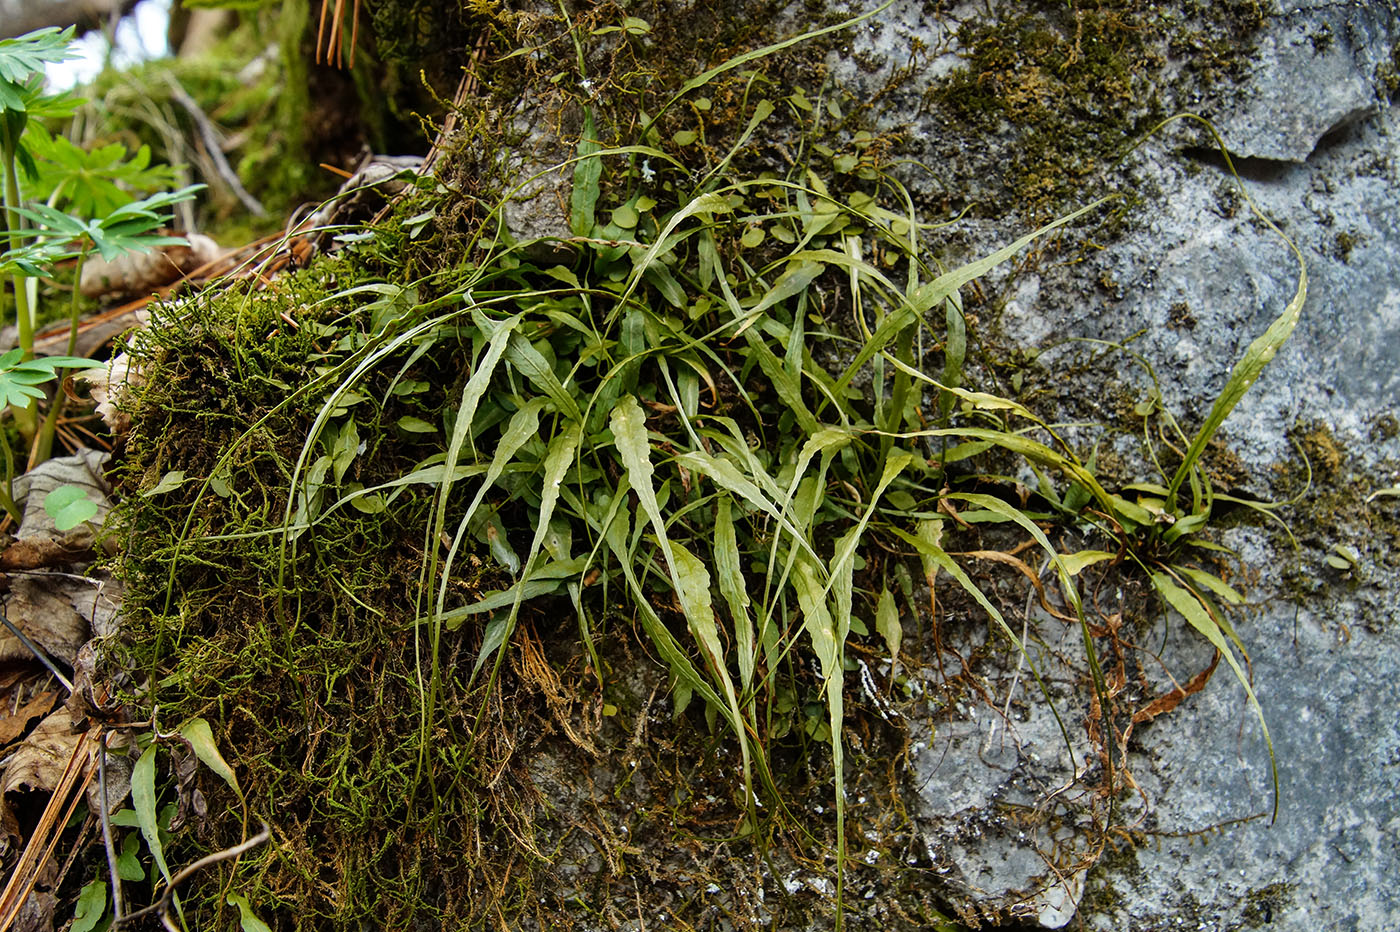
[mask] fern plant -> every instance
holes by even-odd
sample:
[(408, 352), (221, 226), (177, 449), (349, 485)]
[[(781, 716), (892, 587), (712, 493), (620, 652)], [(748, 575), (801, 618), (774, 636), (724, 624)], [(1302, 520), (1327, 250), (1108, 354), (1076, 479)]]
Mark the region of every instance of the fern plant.
[[(65, 369), (97, 365), (97, 361), (73, 356), (79, 321), (78, 282), (86, 256), (95, 251), (109, 261), (123, 254), (186, 242), (157, 232), (172, 219), (168, 207), (191, 198), (201, 185), (154, 193), (138, 201), (132, 191), (149, 191), (171, 183), (174, 176), (169, 168), (150, 165), (150, 151), (142, 147), (131, 160), (118, 143), (87, 152), (62, 137), (51, 136), (41, 121), (70, 116), (81, 100), (66, 93), (45, 92), (43, 66), (75, 57), (70, 47), (75, 30), (50, 27), (13, 39), (0, 39), (0, 170), (3, 174), (5, 249), (0, 255), (0, 272), (10, 278), (15, 303), (18, 347), (0, 358), (0, 392), (26, 445), (30, 466), (49, 457), (61, 402), (52, 404), (42, 426), (37, 417), (37, 403), (48, 394), (40, 387), (56, 380)], [(68, 355), (34, 358), (34, 335), (38, 319), (38, 282), (53, 277), (58, 262), (76, 258)], [(20, 516), (9, 488), (17, 465), (7, 436), (1, 435), (5, 471), (0, 503), (16, 521)], [(21, 170), (29, 182), (29, 197), (21, 183)]]

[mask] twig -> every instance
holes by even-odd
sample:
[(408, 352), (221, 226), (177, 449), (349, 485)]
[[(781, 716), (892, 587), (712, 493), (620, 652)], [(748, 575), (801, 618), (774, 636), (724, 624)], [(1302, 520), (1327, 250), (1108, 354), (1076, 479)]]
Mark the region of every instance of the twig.
[(341, 33), (341, 29), (343, 17), (344, 0), (335, 0), (330, 36), (327, 45), (326, 59), (329, 66), (334, 58), (334, 67), (343, 68), (343, 39)]
[(355, 52), (357, 43), (359, 14), (360, 10), (361, 0), (354, 0), (354, 5), (352, 15), (352, 26), (350, 50), (349, 67), (353, 71), (355, 62)]
[(113, 926), (130, 921), (158, 911), (163, 925), (171, 932), (181, 932), (171, 919), (169, 913), (174, 892), (177, 886), (196, 872), (215, 863), (235, 857), (267, 841), (270, 837), (270, 827), (265, 821), (259, 834), (238, 845), (208, 855), (183, 868), (172, 877), (160, 899), (155, 903), (114, 921)]
[(489, 32), (483, 31), (478, 37), (446, 115), (442, 128), (435, 139), (419, 170), (420, 174), (428, 174), (432, 169), (441, 151), (451, 140), (457, 126), (459, 114), (468, 99), (476, 93), (480, 83), (476, 70), (484, 56), (489, 45)]
[(318, 30), (315, 46), (315, 64), (321, 64), (321, 50), (327, 11), (327, 7), (329, 0), (322, 0), (320, 10)]
[(100, 821), (112, 885), (113, 909), (113, 924), (119, 924), (122, 920), (125, 911), (116, 851), (113, 840), (109, 815), (109, 804), (106, 779), (105, 761), (108, 734), (104, 732), (100, 738), (98, 752), (100, 803)]
[(70, 693), (74, 692), (72, 682), (61, 672), (43, 650), (27, 636), (12, 622), (8, 618), (7, 614), (0, 614), (0, 618), (11, 633), (15, 635), (64, 687)]
[(262, 204), (245, 189), (225, 157), (212, 123), (199, 106), (188, 94), (173, 76), (167, 76), (173, 99), (187, 111), (195, 123), (207, 151), (220, 177), (240, 201), (254, 216), (263, 217), (268, 213)]

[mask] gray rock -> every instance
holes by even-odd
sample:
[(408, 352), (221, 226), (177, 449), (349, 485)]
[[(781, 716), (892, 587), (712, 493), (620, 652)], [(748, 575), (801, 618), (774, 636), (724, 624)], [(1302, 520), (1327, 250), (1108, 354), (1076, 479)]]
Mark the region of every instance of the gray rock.
[[(1269, 16), (1241, 83), (1208, 90), (1203, 105), (1239, 162), (1248, 196), (1295, 241), (1306, 262), (1310, 282), (1304, 316), (1293, 336), (1226, 423), (1222, 437), (1243, 467), (1236, 490), (1277, 499), (1279, 469), (1298, 469), (1294, 436), (1320, 430), (1311, 494), (1287, 514), (1301, 549), (1263, 521), (1226, 533), (1249, 578), (1250, 611), (1236, 621), (1272, 738), (1281, 784), (1275, 824), (1268, 749), (1241, 687), (1222, 665), (1209, 684), (1170, 713), (1135, 727), (1127, 767), (1139, 792), (1122, 797), (1114, 818), (1127, 829), (1117, 842), (1099, 850), (1085, 837), (1096, 813), (1084, 726), (1088, 713), (1075, 632), (1042, 615), (1029, 626), (1043, 642), (1033, 648), (1065, 718), (1077, 767), (1044, 703), (1031, 696), (1018, 714), (998, 714), (1016, 676), (1013, 650), (975, 670), (994, 703), (940, 699), (933, 674), (924, 685), (932, 727), (914, 726), (911, 789), (935, 870), (965, 918), (998, 921), (1020, 918), (1053, 929), (1077, 919), (1091, 929), (1394, 929), (1400, 921), (1400, 728), (1394, 711), (1400, 703), (1400, 599), (1396, 499), (1365, 496), (1400, 479), (1400, 226), (1397, 118), (1382, 87), (1400, 29), (1395, 3), (1295, 3)], [(1085, 261), (1001, 279), (1003, 338), (1039, 355), (1044, 380), (1090, 352), (1081, 339), (1126, 342), (1154, 367), (1167, 405), (1189, 431), (1201, 422), (1237, 360), (1287, 304), (1298, 284), (1298, 264), (1281, 238), (1250, 213), (1218, 157), (1200, 153), (1175, 127), (1149, 140), (1135, 158), (1135, 182), (1148, 199), (1131, 232)], [(910, 6), (898, 6), (855, 44), (899, 62), (893, 48), (919, 37), (933, 52), (919, 93), (958, 60), (952, 35)], [(1113, 418), (1108, 398), (1145, 398), (1151, 382), (1127, 357), (1117, 355), (1062, 386), (1075, 415)], [(1174, 618), (1142, 619), (1139, 634), (1180, 682), (1208, 665), (1211, 650)], [(1009, 216), (964, 226), (971, 255), (1021, 233)], [(834, 65), (833, 77), (871, 92), (889, 73)], [(1350, 548), (1357, 561), (1345, 571), (1325, 562), (1334, 544)], [(909, 134), (914, 151), (940, 129), (917, 121)], [(1169, 683), (1160, 672), (1137, 699), (1145, 702)], [(937, 190), (910, 174), (909, 185), (930, 198)], [(969, 633), (957, 649), (974, 651), (986, 640)], [(1183, 90), (1167, 111), (1194, 104)]]
[(1387, 3), (1328, 2), (1324, 0), (1297, 0), (1285, 4), (1285, 12), (1276, 16), (1260, 40), (1255, 56), (1255, 70), (1237, 98), (1213, 116), (1230, 150), (1238, 156), (1297, 162), (1305, 161), (1323, 137), (1355, 123), (1378, 109), (1372, 81), (1378, 67), (1388, 60), (1395, 27), (1395, 8)]
[[(1150, 815), (1154, 839), (1104, 866), (1091, 880), (1083, 918), (1092, 929), (1170, 929), (1190, 917), (1190, 927), (1378, 930), (1395, 928), (1400, 916), (1400, 898), (1391, 879), (1400, 872), (1400, 741), (1394, 711), (1400, 695), (1394, 674), (1397, 606), (1392, 569), (1387, 591), (1369, 590), (1301, 606), (1270, 597), (1240, 631), (1252, 648), (1254, 683), (1269, 722), (1280, 771), (1281, 801), (1277, 823), (1269, 823), (1270, 796), (1267, 752), (1238, 687), (1221, 680), (1151, 727), (1134, 759), (1135, 773), (1155, 804)], [(1258, 531), (1241, 531), (1229, 540), (1267, 568), (1274, 547)], [(1389, 629), (1373, 634), (1374, 613), (1385, 615)], [(1268, 571), (1261, 595), (1278, 584)]]
[[(1394, 546), (1395, 504), (1378, 498), (1352, 517), (1321, 526), (1308, 503), (1294, 515), (1305, 545), (1299, 555), (1260, 531), (1240, 531), (1229, 541), (1260, 575), (1251, 590), (1257, 612), (1240, 630), (1252, 653), (1254, 683), (1272, 728), (1283, 796), (1277, 825), (1259, 816), (1269, 809), (1265, 751), (1237, 688), (1218, 683), (1142, 734), (1137, 775), (1154, 804), (1151, 842), (1093, 877), (1084, 919), (1089, 928), (1175, 929), (1185, 917), (1206, 928), (1385, 929), (1400, 925), (1400, 895), (1388, 879), (1400, 873), (1400, 775), (1395, 707), (1400, 578), (1384, 552)], [(1295, 239), (1308, 261), (1311, 283), (1305, 315), (1293, 337), (1226, 424), (1228, 441), (1265, 497), (1271, 466), (1294, 458), (1286, 435), (1295, 424), (1322, 425), (1346, 450), (1340, 470), (1319, 462), (1313, 503), (1351, 485), (1365, 492), (1393, 483), (1400, 450), (1383, 425), (1393, 422), (1400, 399), (1400, 218), (1395, 205), (1396, 112), (1386, 108), (1264, 183), (1248, 183), (1249, 194)], [(1240, 213), (1231, 219), (1210, 208), (1212, 182), (1167, 169), (1169, 199), (1152, 227), (1104, 261), (1128, 297), (1097, 317), (1074, 320), (1066, 330), (1120, 339), (1145, 325), (1149, 332), (1134, 348), (1156, 362), (1173, 404), (1196, 422), (1223, 381), (1227, 366), (1289, 298), (1296, 272), (1276, 238)], [(1329, 546), (1360, 546), (1363, 566), (1344, 578), (1324, 562)], [(1172, 327), (1169, 308), (1186, 305), (1195, 327)], [(1295, 602), (1298, 576), (1317, 590)], [(1145, 272), (1143, 258), (1156, 254), (1162, 260)]]
[(1061, 928), (1075, 916), (1087, 868), (1096, 859), (1088, 839), (1095, 810), (1091, 789), (1081, 780), (1095, 753), (1085, 738), (1085, 714), (1072, 683), (1084, 662), (1079, 630), (1036, 610), (1031, 616), (1040, 641), (1029, 645), (1028, 657), (1046, 683), (1048, 696), (1041, 693), (1025, 664), (992, 665), (979, 680), (987, 695), (941, 699), (946, 680), (927, 669), (923, 689), (931, 698), (928, 719), (913, 718), (910, 725), (912, 778), (921, 816), (921, 828), (933, 869), (960, 901), (963, 915), (968, 921), (1030, 919), (1047, 928)]

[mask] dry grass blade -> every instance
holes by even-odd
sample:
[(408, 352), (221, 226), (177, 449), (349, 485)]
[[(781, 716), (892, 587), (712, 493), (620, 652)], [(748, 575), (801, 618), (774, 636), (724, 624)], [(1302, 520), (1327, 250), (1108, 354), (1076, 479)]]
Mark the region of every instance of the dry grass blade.
[(88, 786), (97, 774), (98, 765), (92, 731), (82, 734), (75, 745), (59, 780), (0, 897), (0, 932), (8, 932), (37, 881), (40, 868), (51, 857), (58, 844), (62, 830), (68, 823)]
[(1022, 574), (1035, 589), (1038, 602), (1042, 609), (1052, 616), (1066, 622), (1074, 622), (1078, 620), (1060, 611), (1049, 602), (1044, 585), (1036, 571), (1024, 562), (1009, 552), (999, 551), (978, 550), (976, 551), (950, 552), (950, 556), (956, 556), (964, 558), (981, 559), (1004, 564), (1012, 567)]

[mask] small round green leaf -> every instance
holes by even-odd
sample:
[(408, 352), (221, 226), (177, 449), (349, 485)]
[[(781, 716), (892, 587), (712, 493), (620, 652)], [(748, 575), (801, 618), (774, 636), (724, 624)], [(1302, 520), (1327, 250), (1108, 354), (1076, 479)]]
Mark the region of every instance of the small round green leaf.
[(97, 504), (88, 498), (86, 490), (78, 486), (70, 484), (58, 487), (47, 494), (44, 504), (45, 510), (53, 519), (58, 530), (67, 532), (95, 516), (99, 510)]
[(638, 222), (639, 216), (637, 211), (631, 204), (624, 204), (612, 211), (611, 217), (614, 224), (619, 227), (625, 230), (629, 230), (635, 228)]
[(365, 514), (376, 514), (384, 512), (387, 506), (382, 496), (377, 494), (358, 496), (350, 499), (350, 504), (357, 510)]

